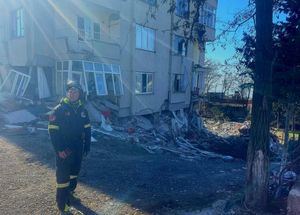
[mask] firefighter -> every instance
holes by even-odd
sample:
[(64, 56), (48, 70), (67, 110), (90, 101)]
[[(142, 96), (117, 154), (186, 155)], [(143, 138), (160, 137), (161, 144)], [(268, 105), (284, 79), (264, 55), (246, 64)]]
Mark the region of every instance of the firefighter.
[(87, 111), (84, 107), (82, 101), (80, 99), (83, 93), (81, 86), (77, 82), (71, 81), (67, 83), (67, 88), (66, 97), (62, 99), (60, 103), (56, 106), (49, 117), (49, 123), (48, 128), (52, 144), (54, 148), (56, 156), (56, 180), (57, 184), (56, 195), (56, 199), (58, 208), (62, 214), (67, 214), (70, 209), (69, 200), (70, 196), (74, 191), (77, 185), (77, 178), (80, 171), (82, 159), (83, 155), (87, 155), (90, 151), (91, 133), (91, 127)]

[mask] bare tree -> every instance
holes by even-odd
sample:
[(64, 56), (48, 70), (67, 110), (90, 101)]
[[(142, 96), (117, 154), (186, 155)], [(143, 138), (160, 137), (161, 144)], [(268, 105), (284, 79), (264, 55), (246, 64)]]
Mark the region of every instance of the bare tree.
[(212, 60), (208, 60), (205, 62), (205, 66), (209, 69), (206, 70), (205, 79), (205, 92), (206, 94), (211, 91), (215, 88), (220, 84), (221, 77), (222, 77), (220, 73), (219, 72), (220, 65), (217, 63), (212, 61)]

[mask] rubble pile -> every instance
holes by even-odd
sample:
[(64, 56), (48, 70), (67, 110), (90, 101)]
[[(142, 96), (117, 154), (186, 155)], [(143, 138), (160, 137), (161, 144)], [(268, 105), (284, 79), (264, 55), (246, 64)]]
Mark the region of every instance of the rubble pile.
[[(217, 158), (221, 158), (225, 160), (232, 160), (233, 158), (226, 153), (218, 154), (214, 152), (222, 152), (222, 147), (218, 151), (220, 145), (231, 148), (231, 144), (223, 138), (213, 134), (205, 129), (199, 129), (197, 123), (189, 126), (187, 118), (184, 113), (179, 111), (178, 113), (167, 112), (160, 115), (156, 123), (152, 123), (150, 119), (143, 116), (137, 116), (130, 118), (119, 119), (118, 126), (111, 125), (112, 130), (107, 130), (100, 124), (107, 123), (102, 121), (99, 125), (94, 125), (92, 130), (93, 132), (93, 136), (101, 138), (105, 138), (118, 139), (124, 141), (128, 141), (143, 148), (150, 153), (160, 153), (167, 152), (175, 154), (183, 158), (192, 160), (193, 159), (200, 159), (204, 157)], [(236, 156), (240, 158), (241, 156)]]
[[(186, 159), (201, 159), (204, 157), (217, 158), (221, 158), (225, 160), (230, 160), (234, 158), (246, 159), (247, 147), (249, 139), (250, 122), (241, 123), (231, 122), (220, 123), (207, 119), (203, 120), (198, 114), (194, 113), (187, 115), (182, 109), (176, 112), (166, 111), (160, 114), (155, 114), (144, 116), (135, 116), (124, 118), (118, 118), (115, 110), (111, 103), (100, 101), (91, 101), (86, 104), (92, 123), (92, 132), (94, 142), (103, 140), (101, 139), (126, 141), (138, 145), (150, 153), (162, 153), (166, 152), (175, 154)], [(21, 98), (1, 97), (2, 101), (0, 104), (0, 129), (10, 132), (25, 132), (33, 134), (39, 131), (47, 131), (48, 119), (47, 115), (51, 109), (55, 106), (56, 101), (45, 103), (33, 104), (32, 101)], [(271, 138), (276, 141), (271, 141), (272, 148), (276, 149), (277, 143), (275, 138)]]
[(244, 123), (232, 122), (221, 122), (208, 119), (205, 119), (204, 122), (205, 127), (213, 133), (219, 136), (224, 137), (234, 136), (247, 135), (250, 128), (250, 122), (248, 121), (242, 122)]
[(47, 108), (47, 106), (43, 104), (35, 104), (30, 100), (25, 98), (19, 97), (13, 97), (9, 95), (4, 94), (0, 94), (1, 101), (0, 104), (0, 130), (1, 130), (7, 133), (11, 133), (15, 134), (22, 133), (28, 133), (32, 134), (38, 131), (47, 131), (48, 124), (47, 112), (52, 108)]

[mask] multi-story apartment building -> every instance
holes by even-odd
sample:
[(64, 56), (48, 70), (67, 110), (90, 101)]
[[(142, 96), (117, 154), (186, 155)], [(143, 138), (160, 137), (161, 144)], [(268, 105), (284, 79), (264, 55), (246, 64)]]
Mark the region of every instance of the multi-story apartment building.
[[(185, 40), (182, 30), (175, 31), (171, 28), (178, 19), (185, 19), (191, 7), (188, 0), (175, 0), (176, 8), (173, 14), (168, 13), (169, 4), (162, 4), (158, 0), (52, 0), (34, 1), (12, 0), (8, 1), (0, 0), (0, 63), (7, 69), (12, 69), (31, 77), (27, 91), (42, 98), (50, 95), (63, 95), (67, 80), (74, 79), (79, 81), (88, 95), (110, 100), (118, 106), (120, 116), (147, 114), (159, 111), (163, 109), (177, 110), (189, 106), (192, 91), (203, 92), (205, 75), (204, 60), (205, 56), (204, 52), (205, 42), (214, 40), (215, 30), (215, 13), (217, 5), (217, 0), (207, 0), (200, 13), (199, 23), (205, 25), (206, 31), (203, 42), (199, 43)], [(21, 80), (21, 76), (16, 80), (14, 85), (25, 85), (25, 78)], [(149, 14), (156, 14), (154, 18)]]

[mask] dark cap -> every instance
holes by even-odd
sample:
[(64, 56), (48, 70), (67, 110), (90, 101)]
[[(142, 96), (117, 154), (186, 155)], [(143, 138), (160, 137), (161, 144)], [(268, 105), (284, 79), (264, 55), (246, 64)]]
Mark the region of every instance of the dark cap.
[(70, 81), (69, 82), (68, 80), (66, 89), (67, 91), (71, 88), (76, 88), (80, 91), (82, 91), (82, 87), (81, 86), (78, 82), (72, 80)]

